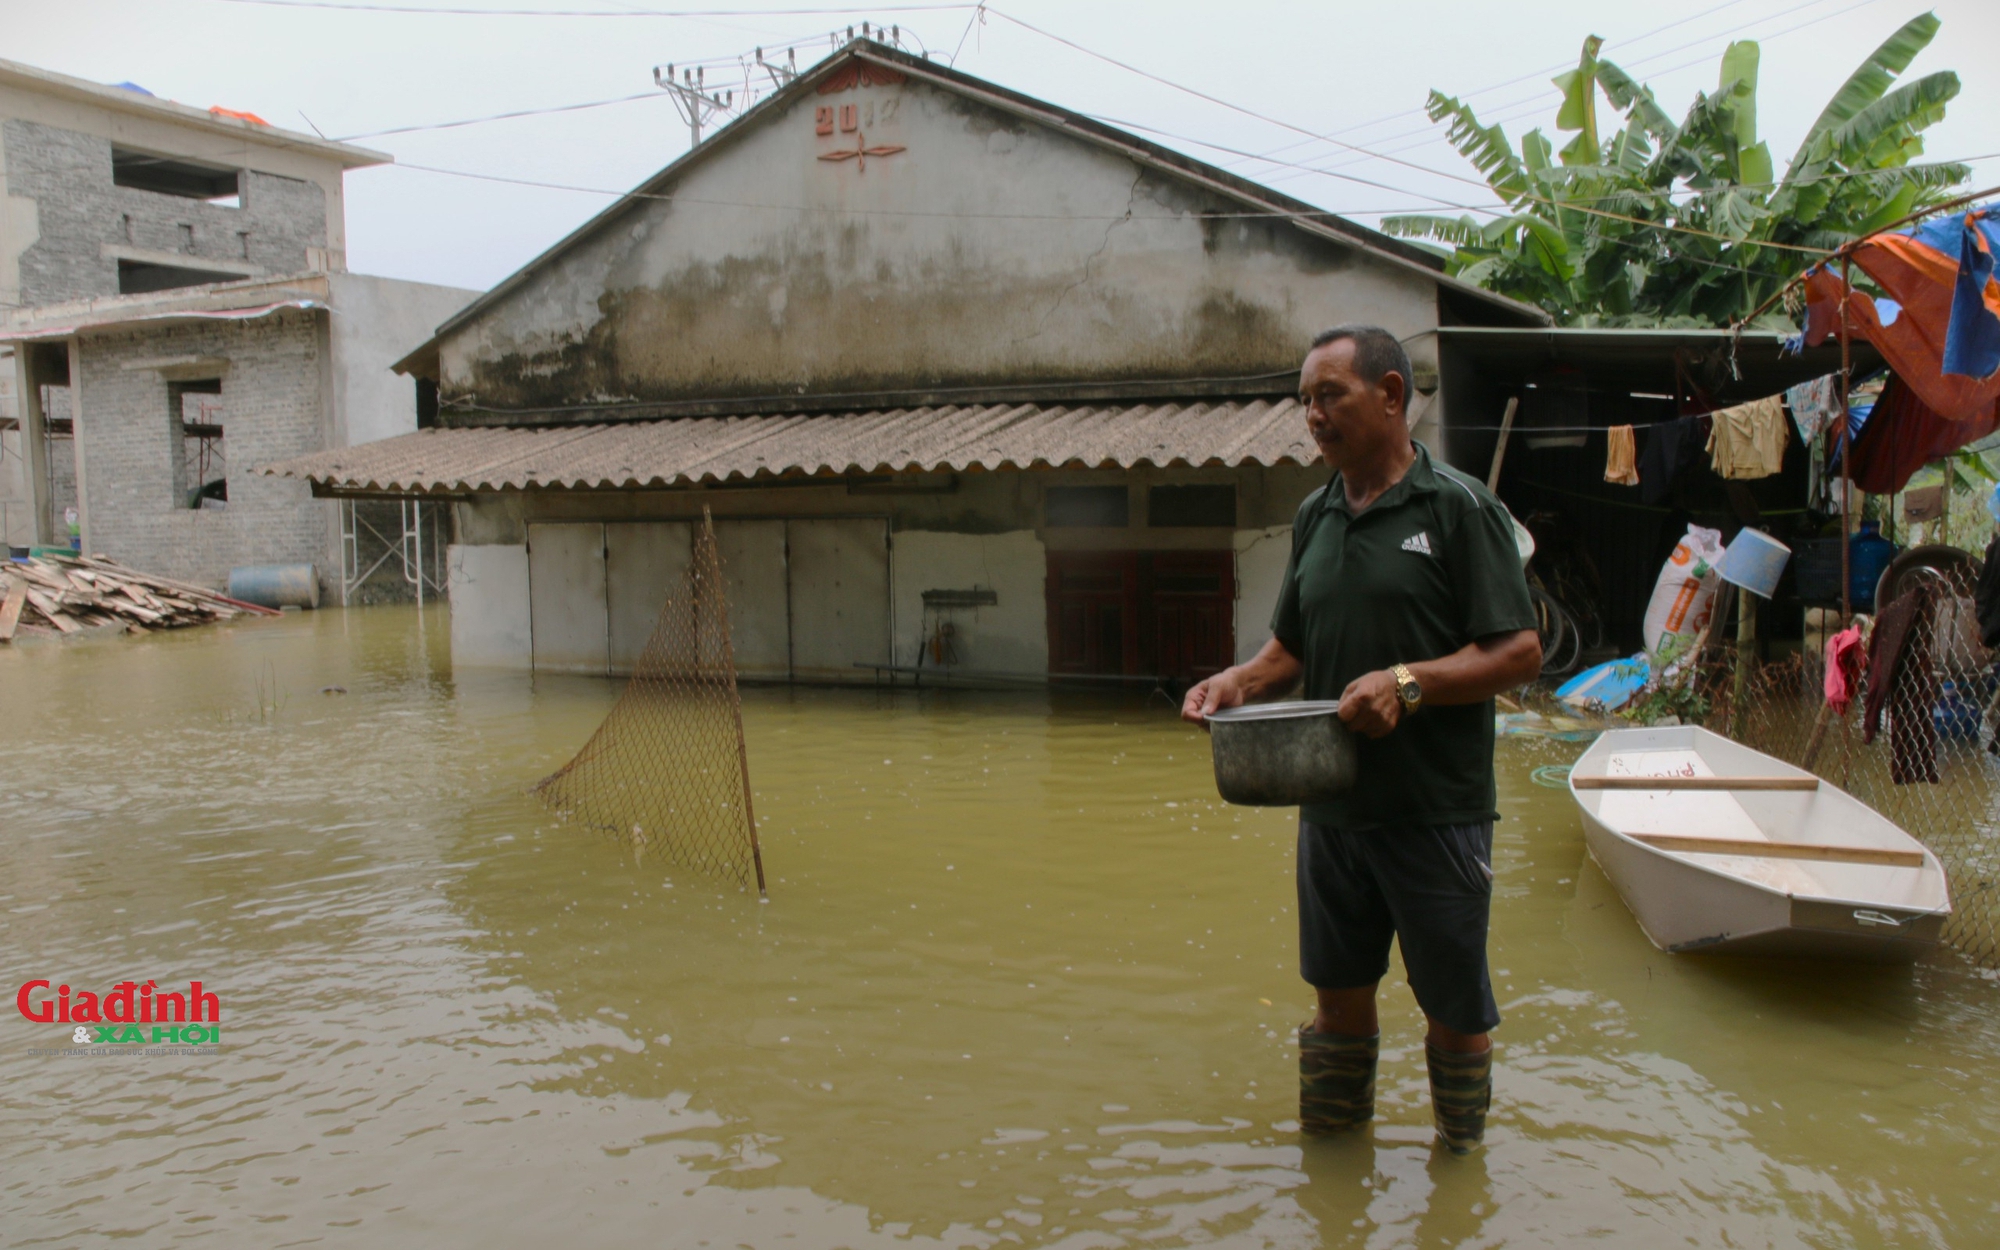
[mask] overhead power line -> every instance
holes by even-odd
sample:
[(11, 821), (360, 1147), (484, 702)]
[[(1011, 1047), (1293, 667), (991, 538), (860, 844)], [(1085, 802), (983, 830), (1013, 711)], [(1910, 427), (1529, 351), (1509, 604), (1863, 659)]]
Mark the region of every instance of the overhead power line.
[[(767, 92), (753, 76), (761, 69), (772, 79), (774, 87), (797, 76), (796, 51), (818, 47), (838, 48), (841, 32), (823, 32), (759, 45), (751, 52), (723, 56), (679, 58), (672, 65), (692, 72), (695, 80), (705, 82), (705, 69), (731, 69), (741, 71), (740, 101), (730, 106), (730, 111), (742, 111)], [(656, 90), (618, 97), (514, 110), (440, 122), (410, 124), (343, 136), (343, 142), (450, 129), (486, 123), (587, 110), (640, 101), (674, 98), (677, 88), (661, 81), (659, 67), (655, 67)], [(879, 27), (879, 37), (900, 47), (905, 36), (923, 43), (915, 31), (899, 26)]]
[[(1114, 212), (1099, 214), (1067, 213), (1007, 213), (906, 209), (874, 209), (705, 199), (680, 195), (621, 190), (456, 169), (400, 161), (379, 168), (391, 171), (408, 170), (533, 188), (639, 200), (804, 213), (837, 213), (843, 215), (968, 219), (1079, 221), (1182, 221), (1185, 216), (1164, 214), (1148, 216)], [(1298, 219), (1345, 218), (1349, 211), (1388, 212), (1419, 211), (1430, 206), (1417, 205), (1400, 208), (1357, 210), (1249, 210), (1203, 214), (1206, 219)]]
[[(1824, 3), (1829, 0), (1806, 0), (1806, 2), (1659, 52), (1625, 63), (1628, 68), (1643, 66), (1695, 47), (1746, 32), (1754, 27)], [(1551, 91), (1542, 91), (1531, 97), (1523, 97), (1496, 107), (1485, 120), (1488, 125), (1503, 125), (1522, 120), (1545, 107)], [(1758, 37), (1762, 41), (1774, 40), (1878, 2), (1880, 0), (1860, 0), (1849, 6)], [(1387, 150), (1391, 153), (1400, 153), (1426, 147), (1435, 142), (1436, 122), (1374, 141), (1379, 144), (1420, 136), (1427, 136), (1414, 143)], [(1662, 69), (1649, 71), (1654, 76), (1665, 75), (1706, 63), (1709, 54)], [(1369, 157), (1360, 156), (1342, 163), (1348, 165), (1364, 163)]]
[[(1607, 41), (1606, 46), (1626, 47), (1742, 3), (1747, 0), (1725, 0), (1720, 4), (1634, 36)], [(1576, 65), (1575, 57), (1462, 94), (1461, 98), (1469, 100), (1568, 69)], [(1424, 116), (1426, 111), (1423, 105), (1345, 126), (1332, 133), (1348, 135), (1406, 117)], [(1268, 151), (1265, 155), (1274, 155), (1312, 144), (1316, 140), (1300, 139)], [(1383, 141), (1393, 141), (1413, 133), (1427, 133), (1435, 124), (1427, 124), (1421, 132), (1405, 132)], [(1745, 27), (1738, 27), (1707, 38), (1723, 37)], [(1535, 98), (1546, 98), (1544, 92)], [(1810, 0), (1812, 4), (1825, 0)]]
[[(1370, 156), (1428, 175), (1491, 190), (1482, 180), (1431, 168), (1337, 139), (1270, 116), (1137, 67), (1040, 28), (988, 5), (986, 11), (1047, 39), (1154, 82), (1271, 125), (1330, 142), (1354, 152)], [(1750, 240), (1684, 226), (1675, 226), (1601, 209), (1563, 202), (1535, 194), (1525, 194), (1520, 198), (1556, 209), (1630, 223), (1655, 230), (1707, 238), (1727, 244), (1758, 247), (1821, 256), (1826, 250), (1762, 240)], [(1398, 187), (1399, 193), (1419, 195), (1436, 203), (1465, 211), (1485, 211), (1409, 188)], [(1328, 174), (1356, 181), (1366, 181), (1329, 170)], [(1864, 5), (1876, 0), (1860, 0)]]
[(581, 111), (645, 100), (662, 100), (668, 98), (663, 91), (654, 90), (615, 98), (528, 109), (516, 110), (470, 118), (434, 123), (414, 124), (342, 136), (336, 142), (351, 142), (388, 136), (457, 128), (497, 121)]
[[(1111, 125), (1151, 134), (1175, 141), (1237, 156), (1250, 155), (1244, 151), (1225, 145), (1180, 134), (1144, 124), (1102, 115), (1091, 115), (1093, 119)], [(1831, 172), (1791, 181), (1789, 185), (1799, 186), (1858, 178), (1877, 177), (1895, 170), (1832, 171)], [(2000, 152), (1910, 164), (1896, 168), (1906, 170), (1919, 170), (2000, 158)], [(1316, 175), (1339, 176), (1322, 167), (1260, 155), (1259, 160), (1299, 173)], [(1562, 206), (1593, 203), (1600, 199), (1625, 199), (1630, 193), (1620, 192), (1602, 197), (1578, 197), (1561, 201)], [(1773, 190), (1788, 183), (1782, 179), (1767, 183), (1733, 183), (1736, 188), (1746, 190)], [(1688, 191), (1690, 197), (1699, 196), (1699, 191)], [(1487, 211), (1485, 206), (1475, 206), (1480, 211)]]

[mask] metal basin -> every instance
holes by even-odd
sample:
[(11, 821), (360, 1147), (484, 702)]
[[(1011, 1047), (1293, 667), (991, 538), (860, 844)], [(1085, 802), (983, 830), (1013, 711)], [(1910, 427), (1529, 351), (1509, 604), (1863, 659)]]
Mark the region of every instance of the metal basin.
[(1353, 735), (1337, 717), (1337, 701), (1297, 701), (1247, 706), (1217, 712), (1208, 717), (1216, 782), (1222, 798), (1233, 804), (1257, 806), (1291, 806), (1328, 800), (1346, 792), (1354, 783), (1358, 765)]

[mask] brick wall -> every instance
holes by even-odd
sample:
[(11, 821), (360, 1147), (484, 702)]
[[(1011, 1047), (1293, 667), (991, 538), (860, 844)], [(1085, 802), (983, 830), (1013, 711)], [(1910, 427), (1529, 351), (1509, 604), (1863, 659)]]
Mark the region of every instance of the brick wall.
[(112, 143), (107, 139), (20, 119), (0, 124), (0, 142), (5, 142), (8, 193), (36, 200), (40, 237), (20, 258), (21, 301), (28, 306), (118, 292), (117, 260), (102, 253), (105, 245), (179, 254), (195, 269), (205, 260), (254, 265), (274, 275), (308, 270), (306, 248), (327, 246), (327, 206), (322, 188), (310, 182), (252, 171), (241, 173), (241, 207), (230, 208), (181, 197), (117, 186), (113, 184)]
[[(320, 567), (323, 597), (338, 596), (338, 570), (329, 564), (338, 527), (333, 501), (312, 499), (306, 483), (254, 475), (255, 467), (325, 446), (324, 313), (293, 310), (250, 321), (142, 329), (83, 338), (79, 429), (90, 547), (136, 567), (217, 587), (225, 586), (229, 569), (240, 565), (311, 562)], [(228, 360), (221, 391), (228, 464), (228, 504), (220, 511), (189, 510), (177, 494), (168, 381), (154, 368), (123, 368), (131, 362), (188, 356)]]

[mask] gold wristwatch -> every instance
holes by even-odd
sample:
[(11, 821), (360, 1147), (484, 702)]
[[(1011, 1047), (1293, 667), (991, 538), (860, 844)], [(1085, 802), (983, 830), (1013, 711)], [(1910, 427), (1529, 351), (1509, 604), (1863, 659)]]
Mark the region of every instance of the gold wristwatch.
[(1396, 692), (1404, 714), (1414, 713), (1420, 707), (1422, 700), (1422, 690), (1413, 673), (1405, 664), (1397, 663), (1390, 670), (1396, 684)]

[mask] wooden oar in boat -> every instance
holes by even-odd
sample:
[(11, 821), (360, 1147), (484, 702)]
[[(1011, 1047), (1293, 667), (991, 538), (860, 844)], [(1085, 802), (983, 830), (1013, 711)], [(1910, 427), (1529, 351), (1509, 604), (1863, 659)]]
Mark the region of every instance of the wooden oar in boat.
[(1811, 791), (1819, 789), (1820, 779), (1816, 777), (1766, 776), (1663, 776), (1655, 777), (1633, 776), (1574, 776), (1570, 779), (1578, 790), (1695, 791)]
[(1713, 854), (1741, 857), (1845, 862), (1921, 868), (1925, 863), (1923, 853), (1912, 850), (1849, 846), (1827, 843), (1782, 842), (1672, 834), (1634, 832), (1627, 835), (1637, 841), (1662, 850), (1686, 853)]

